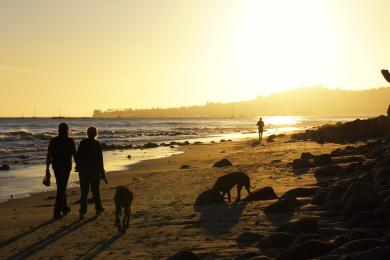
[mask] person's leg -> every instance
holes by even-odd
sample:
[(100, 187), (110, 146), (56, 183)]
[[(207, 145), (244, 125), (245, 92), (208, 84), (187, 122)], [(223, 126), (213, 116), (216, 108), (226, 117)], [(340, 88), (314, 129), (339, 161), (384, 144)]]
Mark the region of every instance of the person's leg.
[(79, 173), (80, 187), (80, 211), (79, 209), (80, 214), (80, 218), (82, 218), (85, 213), (86, 215), (87, 210), (89, 186), (89, 179), (87, 175), (85, 174)]
[(104, 211), (104, 208), (102, 206), (100, 195), (100, 190), (99, 192), (100, 186), (100, 180), (99, 176), (93, 176), (95, 177), (91, 178), (91, 188), (93, 195), (95, 206), (96, 213), (99, 214)]
[(67, 186), (70, 174), (71, 173), (67, 171), (63, 173), (63, 187), (62, 187), (64, 192), (63, 195), (63, 208), (62, 210), (64, 215), (66, 215), (69, 211), (70, 213), (70, 207), (68, 207), (67, 202)]
[(55, 204), (54, 209), (53, 218), (59, 218), (61, 217), (62, 203), (62, 184), (61, 175), (59, 172), (55, 171), (54, 173), (56, 180), (57, 191), (56, 196)]

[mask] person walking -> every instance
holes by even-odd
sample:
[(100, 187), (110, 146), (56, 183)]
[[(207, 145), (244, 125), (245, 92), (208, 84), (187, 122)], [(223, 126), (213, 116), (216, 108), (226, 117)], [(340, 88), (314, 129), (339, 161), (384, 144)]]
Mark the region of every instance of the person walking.
[(104, 179), (107, 184), (103, 162), (103, 158), (102, 151), (100, 143), (96, 139), (98, 133), (96, 127), (89, 127), (87, 131), (87, 138), (81, 141), (77, 151), (76, 159), (77, 161), (77, 169), (75, 169), (79, 172), (80, 188), (81, 192), (80, 205), (80, 220), (84, 219), (84, 215), (87, 213), (87, 209), (89, 188), (91, 188), (95, 205), (96, 215), (100, 215), (104, 210), (101, 201), (99, 188), (100, 184), (100, 178)]
[(70, 211), (70, 207), (68, 207), (67, 202), (67, 196), (66, 191), (69, 178), (72, 167), (72, 155), (75, 160), (76, 158), (76, 151), (75, 144), (73, 139), (68, 137), (69, 128), (66, 123), (60, 123), (58, 129), (58, 136), (55, 137), (50, 141), (47, 154), (46, 165), (46, 175), (49, 179), (51, 175), (50, 170), (50, 163), (53, 169), (56, 180), (57, 191), (54, 209), (53, 219), (60, 219), (63, 215), (67, 215)]
[(259, 138), (259, 142), (263, 141), (262, 140), (262, 138), (264, 127), (264, 122), (263, 122), (261, 117), (260, 116), (258, 123), (257, 121), (258, 130)]

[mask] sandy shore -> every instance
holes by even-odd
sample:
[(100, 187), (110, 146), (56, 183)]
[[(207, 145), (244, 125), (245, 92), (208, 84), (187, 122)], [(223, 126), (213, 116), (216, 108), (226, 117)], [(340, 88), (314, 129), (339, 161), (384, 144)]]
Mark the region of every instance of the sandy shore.
[[(27, 257), (49, 259), (54, 257), (70, 259), (98, 257), (96, 258), (113, 257), (129, 259), (158, 259), (166, 257), (180, 250), (191, 250), (203, 258), (233, 258), (248, 252), (259, 252), (258, 246), (241, 248), (237, 246), (236, 239), (241, 232), (250, 231), (266, 234), (289, 219), (299, 217), (297, 214), (309, 214), (305, 209), (291, 215), (269, 218), (261, 211), (274, 201), (260, 201), (207, 207), (201, 210), (195, 210), (193, 205), (198, 194), (212, 186), (217, 177), (235, 170), (245, 171), (250, 177), (252, 184), (259, 188), (271, 185), (279, 196), (291, 188), (313, 186), (316, 182), (311, 171), (302, 175), (295, 175), (289, 164), (294, 159), (299, 158), (303, 151), (315, 154), (328, 153), (342, 145), (330, 144), (321, 145), (313, 142), (289, 142), (288, 136), (269, 143), (253, 146), (253, 140), (212, 144), (191, 145), (182, 148), (184, 153), (165, 158), (143, 162), (126, 171), (108, 173), (109, 184), (101, 186), (103, 203), (106, 211), (102, 216), (95, 218), (93, 204), (89, 204), (87, 219), (81, 222), (78, 221), (78, 205), (72, 204), (79, 199), (79, 190), (75, 188), (69, 190), (68, 197), (73, 212), (59, 221), (51, 222), (54, 193), (50, 192), (35, 194), (28, 198), (10, 200), (0, 205), (0, 254), (2, 258), (13, 257), (17, 259)], [(117, 185), (127, 185), (133, 190), (135, 197), (132, 207), (130, 226), (126, 234), (119, 234), (114, 226), (113, 203), (114, 192)], [(212, 168), (213, 163), (226, 157), (233, 163), (233, 167), (221, 168)], [(190, 165), (190, 169), (183, 170), (179, 167), (185, 164)], [(315, 216), (316, 212), (309, 211), (311, 216)], [(246, 192), (242, 191), (242, 196), (246, 197)], [(237, 196), (233, 190), (233, 199)]]

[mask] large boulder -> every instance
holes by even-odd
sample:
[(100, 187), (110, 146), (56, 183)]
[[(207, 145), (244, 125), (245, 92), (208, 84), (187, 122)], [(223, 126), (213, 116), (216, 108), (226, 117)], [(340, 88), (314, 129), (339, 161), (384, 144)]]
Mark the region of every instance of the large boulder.
[(363, 211), (371, 210), (377, 207), (379, 203), (379, 200), (374, 192), (363, 192), (362, 193), (352, 194), (346, 203), (343, 212), (344, 218), (348, 219), (358, 212)]
[(351, 196), (358, 193), (373, 191), (373, 188), (371, 184), (366, 182), (355, 182), (351, 184), (350, 184), (343, 195), (340, 201), (342, 205), (345, 205)]
[(309, 218), (302, 218), (300, 219), (291, 221), (278, 227), (276, 230), (278, 232), (285, 232), (295, 234), (307, 233), (310, 234), (314, 233), (318, 233), (319, 229), (318, 223), (316, 220)]
[(233, 166), (231, 162), (227, 159), (223, 159), (219, 161), (214, 164), (213, 167), (221, 168), (224, 167)]
[(321, 154), (323, 155), (319, 155), (315, 157), (313, 163), (317, 166), (322, 166), (327, 165), (332, 163), (332, 158), (330, 154)]
[(279, 200), (272, 204), (268, 206), (264, 209), (264, 212), (268, 214), (273, 213), (281, 213), (290, 212), (295, 210), (300, 207), (301, 203), (295, 198), (290, 196), (285, 196), (287, 197), (280, 198)]
[(381, 240), (372, 238), (362, 238), (364, 239), (360, 239), (348, 242), (342, 246), (350, 249), (354, 251), (361, 251), (365, 250), (379, 246), (383, 246), (384, 244), (385, 243)]
[(310, 160), (302, 159), (294, 159), (292, 163), (292, 167), (294, 170), (298, 170), (310, 168), (312, 166), (312, 162)]
[(166, 259), (169, 260), (200, 260), (200, 259), (197, 255), (190, 251), (180, 251), (171, 256)]
[(200, 206), (212, 204), (224, 203), (224, 199), (223, 198), (219, 192), (213, 189), (211, 189), (203, 192), (198, 196), (195, 202), (195, 206)]
[(315, 155), (314, 155), (309, 152), (304, 152), (302, 153), (301, 154), (300, 159), (307, 160), (313, 160), (315, 157)]
[(274, 191), (272, 187), (268, 186), (252, 191), (244, 200), (245, 201), (253, 201), (264, 200), (268, 200), (277, 199), (278, 197)]
[(248, 245), (259, 242), (264, 238), (264, 235), (252, 232), (243, 232), (237, 237), (236, 241), (239, 246), (243, 246)]
[(298, 197), (305, 197), (310, 196), (315, 194), (318, 189), (319, 188), (312, 187), (314, 188), (295, 188), (287, 191), (283, 196), (283, 197), (287, 196)]
[(275, 232), (265, 237), (259, 244), (260, 248), (286, 248), (290, 246), (294, 241), (295, 239), (295, 235), (289, 233), (279, 232)]
[(317, 169), (315, 172), (315, 176), (318, 177), (329, 177), (338, 176), (342, 174), (343, 173), (343, 169), (341, 166), (337, 165), (327, 165)]
[(155, 148), (158, 147), (158, 144), (150, 142), (145, 144), (141, 147), (145, 149), (151, 148)]
[(318, 257), (323, 255), (329, 252), (332, 248), (331, 244), (327, 242), (311, 239), (313, 240), (308, 240), (289, 248), (281, 253), (276, 259), (279, 260), (305, 259), (310, 259)]

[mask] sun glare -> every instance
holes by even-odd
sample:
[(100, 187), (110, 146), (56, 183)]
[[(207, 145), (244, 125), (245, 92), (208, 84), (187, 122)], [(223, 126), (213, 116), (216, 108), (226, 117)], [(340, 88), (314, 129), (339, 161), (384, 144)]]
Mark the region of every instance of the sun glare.
[(234, 38), (235, 44), (234, 54), (236, 63), (236, 69), (241, 82), (254, 88), (252, 92), (259, 93), (260, 88), (263, 95), (301, 85), (317, 84), (319, 78), (324, 78), (323, 74), (331, 62), (329, 58), (332, 51), (331, 34), (331, 26), (326, 16), (326, 9), (317, 1), (303, 1), (251, 1), (240, 15), (240, 19), (236, 26)]

